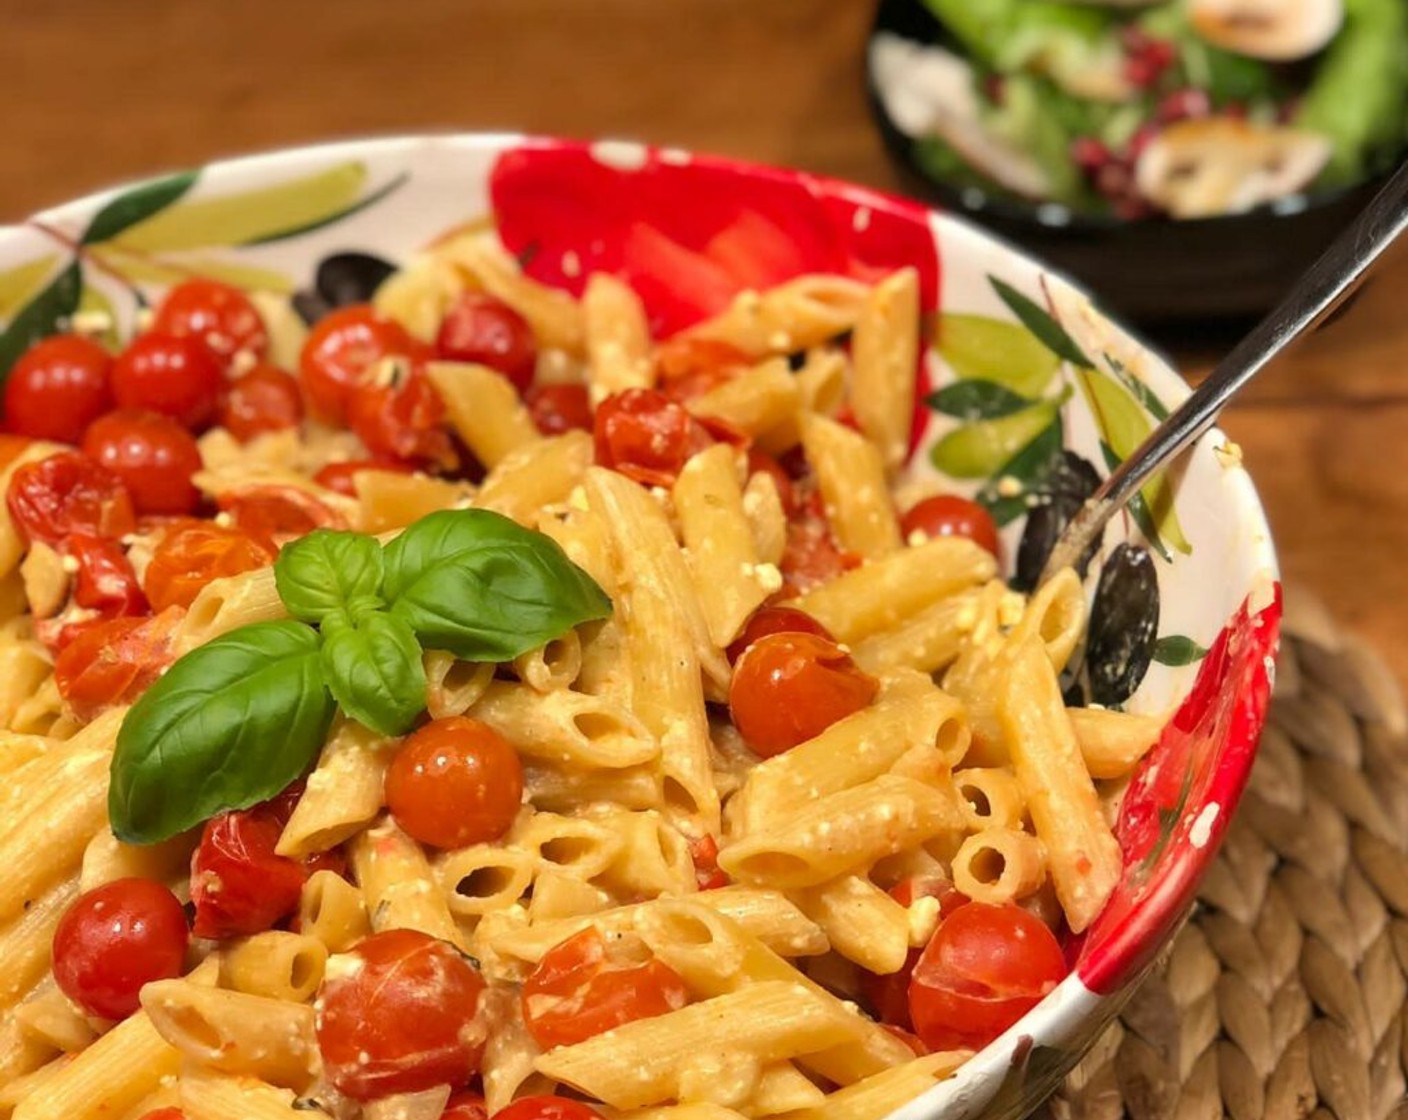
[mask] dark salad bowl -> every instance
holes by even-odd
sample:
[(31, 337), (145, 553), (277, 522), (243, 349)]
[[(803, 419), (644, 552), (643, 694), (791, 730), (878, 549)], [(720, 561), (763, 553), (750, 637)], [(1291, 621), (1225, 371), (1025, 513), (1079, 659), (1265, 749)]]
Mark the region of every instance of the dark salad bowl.
[[(903, 132), (887, 113), (868, 57), (866, 81), (870, 103), (886, 146), (896, 161), (908, 191), (955, 212), (966, 213), (989, 230), (1025, 248), (1100, 293), (1104, 305), (1145, 325), (1258, 316), (1272, 307), (1382, 185), (1392, 168), (1350, 187), (1291, 196), (1243, 213), (1187, 221), (1159, 217), (1131, 220), (1079, 213), (1061, 204), (1028, 202), (988, 190), (980, 185), (936, 178), (917, 155), (917, 140)], [(957, 47), (944, 27), (918, 0), (880, 0), (871, 35), (887, 32), (922, 43)]]

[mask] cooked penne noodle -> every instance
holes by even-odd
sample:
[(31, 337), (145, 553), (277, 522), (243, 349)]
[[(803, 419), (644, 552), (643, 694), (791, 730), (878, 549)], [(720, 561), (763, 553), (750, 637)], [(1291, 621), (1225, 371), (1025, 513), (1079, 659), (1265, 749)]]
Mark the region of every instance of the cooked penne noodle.
[(63, 913), (78, 895), (78, 883), (73, 877), (62, 878), (0, 928), (0, 960), (4, 966), (0, 971), (0, 1009), (11, 1007), (38, 983), (49, 969), (53, 937)]
[(494, 678), (496, 666), (490, 662), (477, 663), (460, 660), (449, 652), (432, 650), (424, 653), (422, 663), (427, 683), (427, 711), (433, 720), (463, 715), (477, 702)]
[(582, 655), (580, 640), (574, 630), (514, 659), (513, 668), (518, 678), (538, 692), (545, 693), (569, 687), (576, 679), (581, 669)]
[(298, 1106), (294, 1091), (273, 1086), (257, 1078), (204, 1071), (197, 1068), (184, 1070), (180, 1082), (180, 1107), (187, 1120), (307, 1120), (307, 1110)]
[(911, 267), (893, 273), (871, 290), (856, 322), (852, 338), (853, 379), (852, 388), (853, 409), (861, 431), (878, 450), (886, 472), (894, 473), (903, 465), (909, 448), (920, 338), (918, 272)]
[(298, 912), (300, 930), (324, 944), (329, 953), (344, 952), (368, 934), (371, 929), (363, 893), (342, 877), (331, 870), (320, 870), (311, 875), (302, 892)]
[(754, 357), (805, 350), (825, 343), (852, 329), (861, 315), (869, 291), (865, 285), (840, 276), (806, 275), (763, 292), (745, 291), (722, 313), (684, 332), (687, 337), (712, 339), (728, 343)]
[(349, 845), (350, 862), (366, 903), (366, 910), (373, 930), (404, 929), (418, 930), (463, 948), (463, 940), (422, 848), (388, 819), (356, 835)]
[(230, 944), (220, 955), (220, 985), (241, 993), (296, 1003), (310, 1003), (322, 981), (330, 948), (315, 935), (274, 930), (258, 934)]
[(1021, 619), (1011, 631), (1011, 641), (1017, 642), (1028, 636), (1034, 636), (1042, 642), (1054, 668), (1059, 673), (1065, 666), (1085, 632), (1086, 606), (1080, 579), (1072, 569), (1066, 568), (1038, 588), (1024, 607)]
[(542, 437), (512, 383), (502, 374), (486, 366), (471, 363), (431, 362), (426, 364), (426, 374), (443, 401), (451, 426), (481, 463), (492, 469), (521, 448), (538, 442)]
[(616, 769), (636, 766), (655, 760), (660, 750), (643, 720), (609, 699), (564, 689), (541, 693), (524, 684), (494, 680), (469, 710), (469, 714), (499, 731), (523, 756), (550, 764), (591, 768)]
[(750, 475), (743, 490), (742, 505), (753, 539), (754, 548), (759, 562), (776, 566), (781, 563), (787, 543), (787, 521), (776, 480), (765, 471), (756, 471)]
[(962, 800), (960, 807), (966, 819), (967, 826), (974, 830), (1021, 827), (1026, 811), (1025, 799), (1021, 785), (1006, 767), (981, 768), (973, 767), (953, 772), (953, 783)]
[(456, 918), (471, 918), (512, 905), (533, 886), (536, 899), (535, 875), (540, 864), (532, 851), (489, 844), (479, 844), (468, 848), (445, 853), (434, 862), (434, 872), (447, 895), (449, 909)]
[(650, 353), (651, 345), (646, 313), (638, 297), (626, 284), (607, 273), (594, 273), (589, 279), (583, 294), (581, 307), (588, 360), (588, 382), (591, 402), (596, 406), (608, 397), (633, 388), (650, 388), (654, 383), (654, 368)]
[(1046, 859), (1040, 842), (1032, 835), (1014, 828), (988, 828), (966, 838), (951, 861), (954, 885), (962, 894), (975, 901), (998, 905), (1019, 900), (1034, 892), (1046, 878)]
[(939, 672), (955, 661), (968, 641), (977, 619), (977, 592), (965, 591), (934, 602), (893, 627), (882, 630), (858, 641), (851, 650), (857, 664), (873, 674), (904, 668), (931, 674)]
[(909, 920), (906, 909), (864, 876), (852, 874), (844, 876), (824, 885), (797, 892), (793, 896), (803, 911), (823, 929), (834, 951), (846, 959), (875, 974), (884, 975), (896, 972), (903, 966), (910, 947)]
[(862, 435), (839, 423), (821, 416), (809, 415), (802, 418), (801, 435), (808, 462), (812, 465), (824, 500), (827, 518), (840, 546), (868, 560), (895, 553), (901, 546), (899, 523), (885, 480), (884, 464), (875, 445)]
[(379, 735), (354, 720), (343, 718), (334, 726), (275, 849), (282, 856), (301, 857), (328, 850), (350, 838), (376, 819), (382, 809), (384, 774), (399, 743)]
[(689, 401), (688, 408), (694, 415), (721, 420), (739, 432), (776, 448), (780, 439), (769, 440), (768, 435), (785, 427), (795, 432), (795, 417), (801, 405), (801, 393), (785, 358), (774, 358), (761, 363)]
[(466, 269), (483, 288), (518, 312), (530, 325), (539, 343), (546, 347), (580, 354), (583, 347), (583, 317), (577, 302), (565, 293), (538, 283), (522, 273), (504, 249), (495, 242), (485, 237), (460, 238), (441, 249), (447, 260)]
[(13, 1018), (25, 1033), (45, 1044), (66, 1053), (75, 1053), (90, 1045), (98, 1037), (98, 1032), (81, 1010), (50, 981), (46, 982), (12, 1011)]
[(541, 511), (564, 501), (579, 484), (592, 460), (593, 450), (591, 436), (581, 431), (570, 431), (558, 435), (524, 443), (501, 459), (488, 474), (479, 490), (474, 503), (478, 507), (500, 513), (523, 525), (534, 526)]
[(1066, 709), (1082, 756), (1092, 779), (1117, 779), (1130, 773), (1142, 757), (1154, 746), (1162, 732), (1164, 721), (1147, 715), (1103, 709)]
[(397, 471), (370, 469), (356, 472), (352, 478), (360, 508), (355, 522), (360, 531), (375, 534), (401, 529), (432, 512), (448, 508), (458, 508), (470, 502), (474, 492), (467, 484)]
[(258, 622), (278, 620), (288, 616), (275, 587), (272, 568), (262, 568), (242, 574), (213, 580), (199, 592), (177, 628), (174, 643), (177, 653), (182, 654), (236, 628)]

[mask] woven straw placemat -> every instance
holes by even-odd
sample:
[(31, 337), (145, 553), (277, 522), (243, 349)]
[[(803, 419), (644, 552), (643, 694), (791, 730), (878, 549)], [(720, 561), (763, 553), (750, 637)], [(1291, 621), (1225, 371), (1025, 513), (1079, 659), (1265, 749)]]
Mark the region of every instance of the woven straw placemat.
[(1197, 909), (1166, 955), (1114, 1023), (1038, 1115), (1047, 1120), (1205, 1120), (1226, 1116), (1238, 1120), (1381, 1120), (1408, 1120), (1405, 1081), (1408, 1057), (1408, 722), (1400, 689), (1382, 662), (1363, 642), (1342, 632), (1315, 599), (1293, 590), (1287, 594), (1282, 649), (1271, 712), (1249, 786), (1221, 851), (1202, 886)]

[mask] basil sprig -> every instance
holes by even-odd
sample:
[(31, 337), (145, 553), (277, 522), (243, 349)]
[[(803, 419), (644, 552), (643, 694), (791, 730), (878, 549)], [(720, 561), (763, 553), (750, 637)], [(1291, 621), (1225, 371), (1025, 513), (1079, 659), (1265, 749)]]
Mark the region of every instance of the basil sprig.
[(181, 657), (134, 705), (119, 732), (111, 772), (109, 812), (113, 833), (127, 843), (155, 843), (187, 830), (221, 811), (243, 808), (274, 796), (307, 769), (321, 748), (336, 709), (385, 736), (406, 734), (425, 708), (424, 649), (445, 649), (474, 662), (504, 662), (611, 612), (610, 598), (550, 539), (487, 510), (436, 512), (417, 521), (385, 547), (366, 534), (318, 530), (282, 549), (274, 565), (275, 585), (292, 619), (242, 626)]

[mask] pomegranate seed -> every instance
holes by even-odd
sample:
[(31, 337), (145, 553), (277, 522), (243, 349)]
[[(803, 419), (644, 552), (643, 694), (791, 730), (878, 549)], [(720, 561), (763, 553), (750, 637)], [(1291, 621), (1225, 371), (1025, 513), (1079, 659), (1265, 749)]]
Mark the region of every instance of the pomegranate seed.
[(1093, 174), (1112, 160), (1112, 153), (1106, 144), (1094, 137), (1078, 137), (1071, 144), (1071, 160), (1087, 174)]
[(1156, 113), (1157, 119), (1161, 122), (1167, 124), (1181, 120), (1208, 116), (1212, 109), (1210, 97), (1204, 89), (1189, 87), (1172, 92), (1160, 100)]

